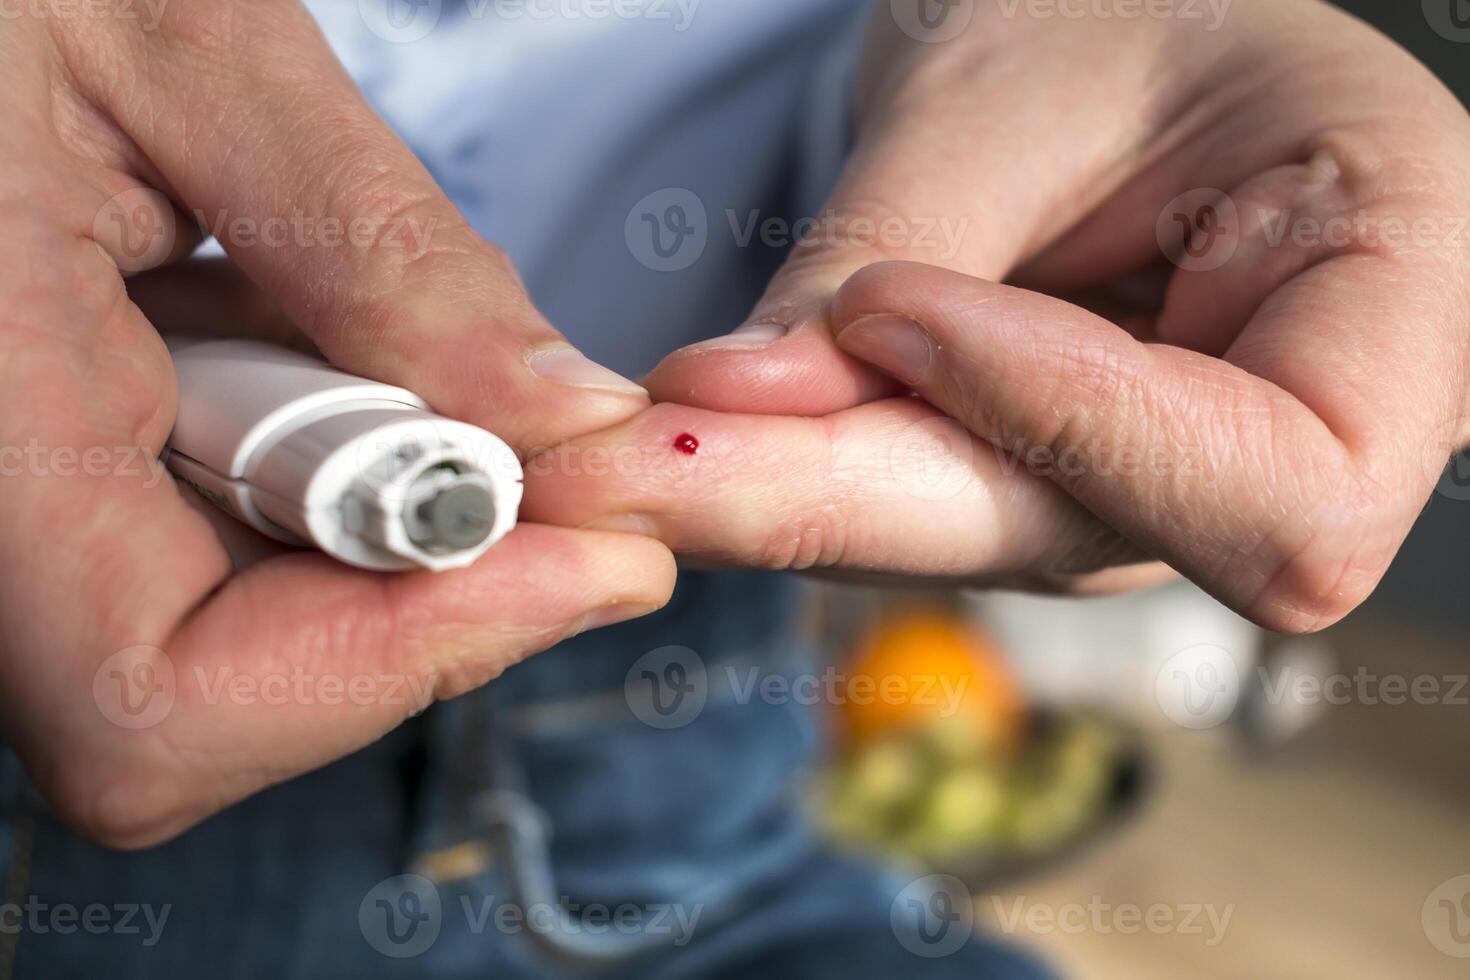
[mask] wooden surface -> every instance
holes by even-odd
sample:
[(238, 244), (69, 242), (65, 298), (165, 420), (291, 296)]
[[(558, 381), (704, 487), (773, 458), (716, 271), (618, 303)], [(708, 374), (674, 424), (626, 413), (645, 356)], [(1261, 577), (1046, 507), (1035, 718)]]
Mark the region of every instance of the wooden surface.
[[(987, 929), (1043, 953), (1068, 980), (1290, 980), (1470, 977), (1470, 958), (1451, 958), (1435, 947), (1422, 921), (1426, 900), (1444, 881), (1470, 873), (1470, 709), (1470, 685), (1455, 704), (1401, 705), (1353, 703), (1331, 708), (1323, 721), (1284, 747), (1254, 751), (1229, 732), (1164, 732), (1153, 740), (1155, 771), (1151, 796), (1130, 824), (1067, 866), (977, 902), (977, 916)], [(1447, 679), (1446, 690), (1470, 670), (1470, 647), (1385, 627), (1352, 625), (1329, 634), (1343, 673), (1361, 666), (1380, 678), (1389, 673)], [(1201, 933), (1166, 926), (1166, 919), (1182, 925), (1197, 905), (1231, 915), (1218, 946), (1206, 945), (1213, 930), (1201, 912)], [(1156, 905), (1156, 933), (1135, 925), (1126, 908)], [(1457, 947), (1436, 900), (1440, 940), (1470, 957), (1470, 930)], [(1049, 922), (1066, 917), (1067, 928)]]

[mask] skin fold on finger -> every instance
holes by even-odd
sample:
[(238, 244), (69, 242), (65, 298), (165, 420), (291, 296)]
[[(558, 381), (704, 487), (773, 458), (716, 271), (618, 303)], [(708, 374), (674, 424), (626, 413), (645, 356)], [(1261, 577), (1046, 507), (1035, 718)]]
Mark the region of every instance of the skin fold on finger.
[[(1061, 578), (1140, 558), (1137, 552), (1051, 484), (1024, 471), (915, 398), (901, 398), (867, 404), (823, 419), (727, 414), (663, 403), (623, 425), (579, 439), (528, 461), (525, 512), (531, 519), (564, 525), (612, 528), (655, 536), (680, 555), (706, 564), (785, 570), (835, 569), (974, 584), (1020, 579)], [(686, 434), (699, 444), (692, 454), (687, 451)]]
[(455, 697), (493, 679), (509, 666), (578, 632), (652, 612), (666, 602), (673, 588), (674, 558), (655, 541), (627, 535), (522, 525), (470, 569), (447, 573), (377, 574), (349, 568), (318, 554), (298, 553), (264, 561), (238, 576), (170, 636), (121, 647), (124, 672), (138, 667), (145, 650), (151, 676), (168, 675), (168, 709), (153, 724), (134, 729), (116, 725), (106, 697), (90, 704), (95, 692), (92, 676), (77, 677), (69, 696), (84, 698), (96, 723), (83, 746), (90, 760), (87, 766), (52, 766), (43, 770), (53, 782), (88, 784), (46, 787), (62, 800), (85, 796), (94, 812), (63, 814), (84, 829), (107, 825), (115, 845), (131, 847), (154, 844), (258, 790), (361, 748), (440, 699)]

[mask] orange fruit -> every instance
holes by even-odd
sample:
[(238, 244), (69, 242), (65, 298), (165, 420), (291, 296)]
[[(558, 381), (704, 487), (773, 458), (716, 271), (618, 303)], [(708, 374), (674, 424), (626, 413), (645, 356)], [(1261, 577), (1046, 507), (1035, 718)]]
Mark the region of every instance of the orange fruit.
[(860, 743), (879, 735), (903, 730), (961, 726), (972, 730), (981, 744), (1004, 746), (1014, 741), (1023, 719), (1023, 700), (1017, 682), (1002, 654), (982, 631), (961, 616), (935, 612), (904, 612), (879, 620), (841, 669), (844, 696), (837, 699), (840, 723), (850, 743)]

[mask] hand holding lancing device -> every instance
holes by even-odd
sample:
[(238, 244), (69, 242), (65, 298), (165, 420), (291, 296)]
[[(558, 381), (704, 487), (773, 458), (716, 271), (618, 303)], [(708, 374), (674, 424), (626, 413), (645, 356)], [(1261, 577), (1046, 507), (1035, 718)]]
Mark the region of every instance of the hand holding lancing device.
[[(6, 87), (0, 95), (0, 230), (18, 247), (0, 269), (0, 384), (10, 407), (0, 419), (0, 447), (35, 447), (88, 459), (121, 452), (122, 466), (61, 477), (59, 463), (5, 474), (0, 522), (0, 728), (56, 814), (83, 832), (118, 847), (154, 844), (257, 791), (367, 746), (432, 701), (482, 685), (512, 663), (581, 630), (642, 615), (667, 601), (675, 571), (668, 550), (648, 539), (523, 525), (496, 546), (495, 560), (440, 575), (374, 575), (310, 552), (276, 556), (237, 574), (214, 526), (173, 482), (125, 461), (156, 458), (175, 419), (175, 378), (156, 327), (216, 325), (241, 309), (209, 282), (195, 302), (146, 317), (123, 277), (175, 262), (198, 244), (190, 211), (230, 223), (303, 212), (377, 230), (410, 220), (434, 235), (421, 256), (391, 247), (333, 248), (225, 241), (233, 261), (341, 369), (416, 391), (442, 413), (491, 428), (522, 451), (627, 419), (649, 405), (643, 389), (584, 359), (533, 309), (506, 257), (477, 236), (415, 158), (366, 105), (305, 11), (295, 0), (162, 4), (156, 30), (127, 17), (55, 16), (44, 3), (0, 20)], [(197, 679), (288, 677), (294, 672), (340, 679), (393, 677), (412, 697), (235, 700), (216, 696)], [(107, 710), (120, 685), (139, 678), (150, 693), (168, 676), (178, 681), (166, 711), (140, 725)], [(129, 241), (137, 226), (180, 228), (177, 239), (162, 235)]]

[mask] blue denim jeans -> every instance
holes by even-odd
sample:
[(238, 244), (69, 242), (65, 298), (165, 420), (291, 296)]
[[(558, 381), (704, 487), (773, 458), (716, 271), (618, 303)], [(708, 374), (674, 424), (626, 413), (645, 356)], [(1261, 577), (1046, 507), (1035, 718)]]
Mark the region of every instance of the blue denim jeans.
[[(518, 666), (482, 692), (436, 707), (377, 744), (326, 768), (260, 794), (163, 846), (141, 853), (115, 853), (76, 836), (51, 818), (8, 751), (0, 759), (0, 867), (6, 890), (0, 910), (0, 976), (49, 978), (300, 977), (533, 978), (573, 973), (531, 940), (549, 930), (510, 886), (506, 852), (458, 877), (402, 878), (424, 857), (483, 834), (477, 802), (498, 798), (487, 774), (490, 731), (502, 756), (511, 756), (546, 830), (551, 887), (584, 940), (648, 945), (642, 958), (574, 968), (604, 976), (684, 980), (697, 977), (832, 978), (956, 977), (1033, 978), (1043, 973), (1023, 957), (975, 936), (951, 949), (921, 949), (894, 921), (896, 896), (908, 878), (828, 852), (804, 824), (794, 789), (818, 747), (814, 712), (788, 700), (758, 696), (712, 679), (801, 669), (805, 653), (788, 642), (793, 596), (775, 576), (686, 574), (670, 607), (654, 617), (578, 638)], [(647, 724), (625, 686), (632, 664), (649, 651), (675, 642), (695, 654), (707, 672), (704, 708), (675, 728)]]

